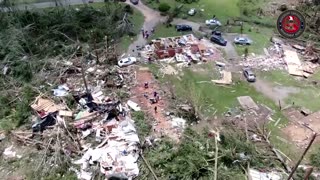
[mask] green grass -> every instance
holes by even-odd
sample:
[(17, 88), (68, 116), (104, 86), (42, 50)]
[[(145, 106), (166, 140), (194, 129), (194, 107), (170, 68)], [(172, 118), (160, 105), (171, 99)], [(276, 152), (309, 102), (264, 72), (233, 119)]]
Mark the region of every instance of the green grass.
[[(214, 112), (217, 111), (215, 115), (222, 117), (225, 112), (239, 106), (237, 99), (238, 96), (251, 96), (256, 103), (263, 104), (274, 110), (274, 113), (272, 117), (274, 120), (281, 119), (279, 126), (287, 125), (288, 121), (279, 109), (277, 105), (270, 99), (257, 92), (254, 87), (249, 85), (247, 82), (239, 80), (239, 75), (233, 73), (233, 80), (234, 84), (230, 86), (219, 86), (210, 82), (206, 83), (197, 83), (201, 81), (210, 81), (213, 79), (217, 79), (217, 72), (213, 64), (206, 63), (200, 66), (194, 65), (191, 70), (189, 69), (183, 70), (183, 77), (181, 74), (179, 78), (176, 76), (170, 76), (168, 75), (158, 80), (163, 84), (171, 84), (174, 88), (176, 96), (181, 100), (185, 101), (188, 100), (195, 104), (203, 115), (210, 117), (212, 117)], [(271, 140), (274, 146), (279, 149), (287, 155), (292, 158), (296, 157), (298, 152), (294, 145), (289, 143), (287, 144), (276, 138), (276, 136), (282, 137), (283, 135), (278, 127), (273, 126), (275, 122), (270, 122), (267, 127), (270, 132), (271, 130)], [(149, 67), (153, 74), (157, 74), (159, 67), (153, 64), (149, 66)], [(195, 72), (198, 68), (206, 70), (205, 71)]]
[(155, 33), (150, 37), (153, 39), (165, 37), (169, 37), (180, 36), (186, 34), (190, 34), (193, 32), (177, 32), (174, 26), (170, 27), (165, 27), (167, 26), (163, 24), (159, 24), (155, 29)]
[(315, 100), (320, 98), (320, 93), (318, 88), (313, 86), (310, 82), (312, 79), (315, 80), (317, 79), (320, 80), (320, 72), (317, 72), (314, 76), (309, 79), (297, 79), (296, 77), (289, 75), (286, 71), (282, 71), (278, 70), (279, 71), (275, 71), (263, 72), (258, 75), (265, 79), (272, 83), (273, 83), (274, 86), (279, 85), (295, 87), (300, 88), (300, 92), (295, 94), (291, 94), (286, 100), (287, 104), (294, 102), (296, 106), (299, 106), (307, 108), (311, 110), (312, 111), (316, 111), (320, 110), (320, 104), (316, 101)]
[(10, 2), (14, 3), (14, 5), (21, 4), (38, 3), (36, 2), (47, 2), (50, 0), (15, 0)]
[[(186, 16), (191, 20), (196, 21), (200, 21), (204, 22), (205, 19), (213, 18), (211, 17), (215, 14), (217, 18), (223, 22), (226, 22), (228, 18), (240, 16), (240, 10), (237, 4), (241, 0), (199, 0), (199, 2), (195, 3), (187, 4), (183, 4), (182, 12), (183, 10), (182, 16)], [(164, 3), (163, 2), (167, 3), (171, 6), (171, 10), (175, 7), (180, 5), (181, 3), (177, 2), (174, 0), (159, 0), (160, 3)], [(154, 9), (158, 9), (158, 3), (157, 3), (153, 0), (142, 0), (146, 3), (145, 4)], [(191, 8), (196, 8), (197, 12), (195, 16), (188, 16), (187, 13), (190, 9)], [(203, 13), (199, 10), (204, 9)]]
[[(271, 38), (273, 34), (273, 30), (272, 28), (262, 27), (258, 27), (258, 26), (245, 23), (244, 26), (243, 34), (245, 34), (253, 41), (252, 45), (248, 46), (237, 45), (235, 46), (237, 51), (239, 55), (243, 55), (244, 53), (244, 49), (247, 47), (249, 49), (249, 53), (262, 54), (264, 54), (263, 48), (267, 48), (270, 44), (270, 36)], [(240, 26), (234, 26), (228, 31), (231, 33), (239, 33), (240, 35)]]
[[(134, 25), (134, 32), (137, 34), (141, 33), (140, 32), (141, 27), (142, 27), (144, 22), (144, 18), (143, 14), (139, 11), (135, 9), (134, 10), (133, 16), (132, 14), (130, 18), (131, 21)], [(120, 50), (125, 52), (128, 48), (131, 43), (135, 40), (136, 40), (137, 37), (128, 36), (128, 35), (124, 37), (120, 40), (119, 47)]]
[[(238, 75), (233, 74), (233, 80), (234, 84), (230, 86), (219, 86), (212, 83), (197, 83), (203, 81), (210, 81), (217, 78), (217, 74), (213, 66), (205, 65), (208, 69), (207, 72), (202, 72), (200, 73), (189, 70), (188, 69), (183, 72), (184, 75), (179, 79), (172, 76), (165, 77), (165, 79), (170, 81), (175, 86), (176, 94), (180, 96), (184, 99), (190, 99), (201, 108), (202, 112), (206, 113), (206, 115), (211, 115), (205, 111), (209, 105), (213, 106), (217, 110), (217, 114), (221, 115), (225, 112), (230, 108), (233, 108), (239, 105), (237, 98), (239, 96), (250, 96), (258, 103), (262, 103), (268, 106), (273, 109), (277, 109), (277, 106), (273, 102), (273, 101), (265, 97), (254, 89), (254, 87), (250, 86), (247, 82), (239, 80)], [(280, 116), (279, 114), (276, 115)]]

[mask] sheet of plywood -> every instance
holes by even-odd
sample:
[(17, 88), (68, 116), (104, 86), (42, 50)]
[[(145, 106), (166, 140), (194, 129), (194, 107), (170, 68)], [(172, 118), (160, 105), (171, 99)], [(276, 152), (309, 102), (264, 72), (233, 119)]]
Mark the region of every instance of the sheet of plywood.
[(223, 79), (217, 80), (213, 80), (211, 81), (217, 84), (224, 84), (228, 85), (232, 84), (232, 73), (227, 71), (222, 71), (221, 73), (223, 77), (221, 78)]
[(239, 96), (241, 97), (237, 97), (237, 99), (241, 106), (245, 109), (253, 109), (258, 110), (259, 108), (258, 106), (253, 100), (250, 96)]
[(52, 113), (62, 109), (64, 109), (64, 107), (59, 105), (57, 105), (51, 100), (42, 98), (38, 98), (35, 103), (31, 105), (31, 109), (32, 108), (36, 111), (42, 111), (42, 110), (48, 113)]
[(297, 52), (290, 50), (285, 50), (284, 53), (284, 60), (287, 66), (287, 67), (289, 74), (299, 76), (303, 76), (303, 73), (301, 65), (302, 65), (297, 53)]

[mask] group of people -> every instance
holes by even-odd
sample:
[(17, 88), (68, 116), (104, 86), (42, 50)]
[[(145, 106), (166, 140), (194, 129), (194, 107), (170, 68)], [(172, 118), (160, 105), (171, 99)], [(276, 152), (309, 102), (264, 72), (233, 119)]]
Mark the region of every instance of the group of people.
[(143, 36), (143, 38), (148, 39), (152, 32), (153, 34), (154, 32), (155, 31), (153, 27), (150, 31), (149, 33), (149, 31), (144, 29), (143, 27), (141, 30), (141, 32)]
[[(149, 99), (151, 104), (155, 104), (159, 102), (160, 98), (159, 94), (157, 93), (159, 92), (154, 91), (153, 94), (153, 98), (151, 98), (150, 99), (148, 95), (147, 93), (144, 93), (144, 97), (148, 99), (148, 97)], [(147, 82), (144, 83), (144, 88), (147, 89), (149, 88), (149, 83)], [(155, 113), (157, 113), (157, 106), (155, 106), (154, 109)]]

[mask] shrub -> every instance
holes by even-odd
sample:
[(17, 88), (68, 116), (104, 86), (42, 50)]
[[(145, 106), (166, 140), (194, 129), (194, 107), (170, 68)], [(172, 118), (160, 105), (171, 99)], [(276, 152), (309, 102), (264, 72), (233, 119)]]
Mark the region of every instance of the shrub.
[(280, 5), (279, 9), (280, 11), (284, 11), (288, 10), (288, 8), (286, 4), (281, 4), (283, 5)]
[(169, 4), (165, 3), (161, 3), (158, 8), (159, 11), (162, 12), (168, 12), (170, 8), (171, 8)]

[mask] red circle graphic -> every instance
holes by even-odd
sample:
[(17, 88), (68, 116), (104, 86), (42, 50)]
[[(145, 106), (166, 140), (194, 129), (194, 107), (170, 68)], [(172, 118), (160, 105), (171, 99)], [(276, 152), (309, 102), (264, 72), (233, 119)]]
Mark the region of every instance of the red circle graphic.
[(298, 17), (294, 15), (288, 15), (284, 17), (282, 21), (282, 27), (285, 32), (290, 34), (294, 34), (298, 32), (299, 31), (301, 26), (301, 22), (299, 18), (300, 17)]

